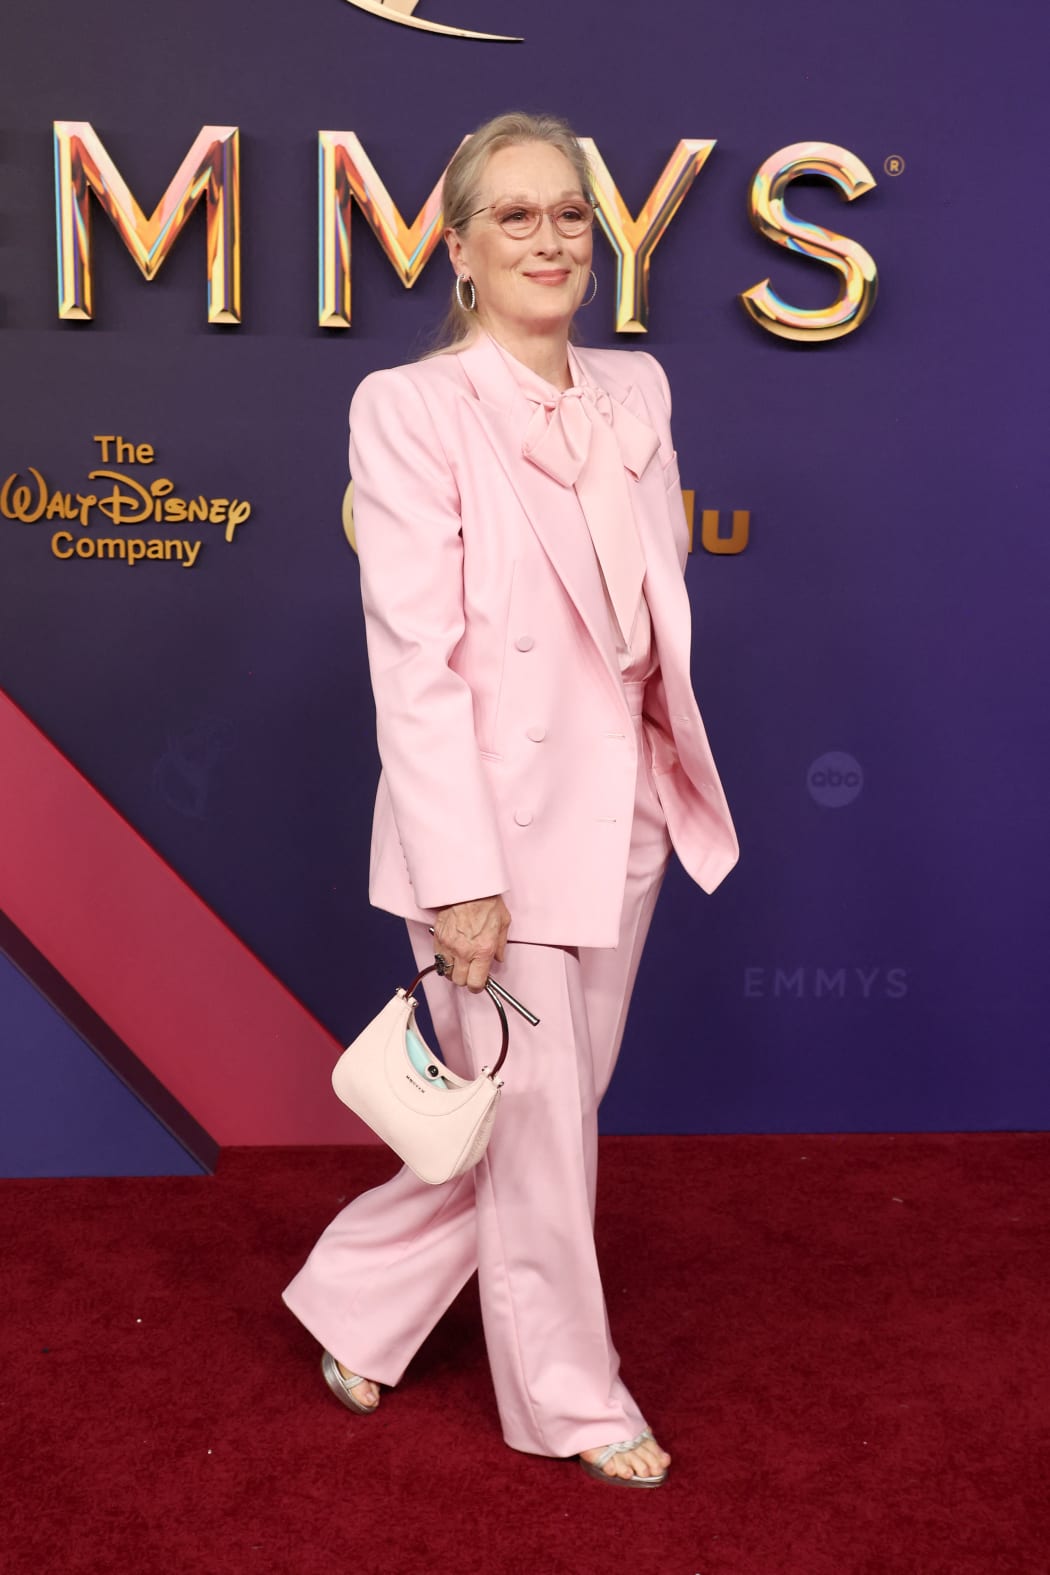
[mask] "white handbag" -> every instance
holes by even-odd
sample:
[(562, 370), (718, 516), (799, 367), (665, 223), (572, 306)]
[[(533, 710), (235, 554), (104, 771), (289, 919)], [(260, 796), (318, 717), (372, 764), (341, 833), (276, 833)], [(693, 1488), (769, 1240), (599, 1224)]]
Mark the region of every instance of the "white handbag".
[(443, 970), (437, 962), (421, 970), (406, 991), (402, 986), (340, 1056), (331, 1075), (336, 1096), (370, 1126), (424, 1182), (437, 1185), (470, 1169), (482, 1156), (490, 1139), (503, 1082), (497, 1075), (505, 1061), (509, 1040), (507, 1017), (499, 998), (500, 994), (533, 1023), (540, 1021), (491, 978), (484, 986), (500, 1014), (502, 1044), (496, 1063), (471, 1081), (457, 1076), (429, 1051), (415, 1023), (416, 987), (427, 972)]

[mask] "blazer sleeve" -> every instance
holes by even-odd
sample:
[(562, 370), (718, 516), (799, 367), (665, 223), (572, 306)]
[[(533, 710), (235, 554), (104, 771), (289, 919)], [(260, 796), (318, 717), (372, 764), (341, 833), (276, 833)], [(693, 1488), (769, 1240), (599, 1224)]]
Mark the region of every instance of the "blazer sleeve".
[(509, 883), (494, 804), (476, 742), (472, 693), (464, 678), (450, 666), (450, 657), (464, 633), (463, 549), (458, 488), (422, 394), (402, 368), (373, 373), (359, 385), (350, 407), (349, 463), (354, 485), (353, 511), (369, 665), (376, 710), (377, 742), (394, 816), (417, 904), (430, 909), (507, 891)]
[(663, 367), (651, 352), (636, 350), (635, 355), (644, 360), (650, 370), (656, 397), (647, 399), (660, 440), (660, 452), (669, 513), (680, 567), (684, 575), (689, 551), (689, 526), (681, 491), (680, 473), (671, 433), (671, 395), (669, 383)]

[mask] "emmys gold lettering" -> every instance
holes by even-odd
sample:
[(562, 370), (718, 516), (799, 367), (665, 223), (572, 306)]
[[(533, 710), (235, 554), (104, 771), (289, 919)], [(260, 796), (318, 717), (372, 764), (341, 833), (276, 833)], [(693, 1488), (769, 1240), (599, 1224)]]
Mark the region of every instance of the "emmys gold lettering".
[(241, 319), (239, 132), (237, 127), (207, 126), (201, 129), (149, 219), (145, 215), (89, 122), (57, 121), (53, 125), (58, 249), (59, 317), (89, 321), (94, 316), (90, 205), (92, 194), (113, 224), (146, 281), (155, 278), (200, 198), (206, 206), (207, 314), (209, 323), (239, 323)]
[[(204, 125), (148, 219), (91, 123), (84, 121), (54, 121), (53, 126), (58, 274), (58, 317), (67, 321), (93, 318), (92, 199), (108, 217), (146, 281), (154, 281), (198, 201), (206, 208), (207, 321), (238, 326), (242, 322), (239, 127)], [(832, 270), (838, 281), (838, 296), (827, 308), (796, 308), (777, 294), (768, 278), (738, 295), (751, 321), (768, 334), (816, 344), (853, 332), (867, 319), (877, 298), (876, 262), (861, 245), (832, 230), (800, 219), (787, 205), (794, 181), (819, 176), (850, 203), (875, 188), (874, 176), (855, 154), (837, 144), (813, 141), (781, 147), (760, 164), (751, 181), (746, 205), (753, 225), (763, 238)], [(444, 225), (441, 201), (442, 171), (414, 219), (406, 220), (355, 131), (325, 129), (318, 132), (320, 190), (318, 324), (332, 330), (351, 326), (352, 213), (357, 208), (406, 290), (412, 288), (440, 243)], [(600, 229), (615, 255), (614, 326), (618, 333), (648, 332), (650, 272), (654, 251), (716, 147), (716, 139), (680, 138), (636, 215), (632, 215), (594, 139), (581, 138), (590, 167)]]
[[(0, 517), (25, 525), (57, 521), (78, 526), (83, 535), (60, 529), (51, 538), (51, 553), (58, 559), (119, 559), (131, 567), (141, 562), (177, 562), (187, 569), (196, 565), (205, 542), (164, 536), (101, 535), (92, 529), (103, 521), (123, 532), (138, 526), (218, 526), (224, 542), (232, 545), (237, 531), (251, 516), (252, 504), (240, 498), (178, 495), (173, 480), (159, 475), (146, 483), (123, 471), (106, 467), (93, 469), (86, 475), (92, 491), (52, 488), (39, 468), (28, 466), (25, 473), (13, 472), (0, 485)], [(131, 444), (116, 435), (94, 437), (104, 458), (115, 457), (123, 463), (155, 464), (153, 444)]]

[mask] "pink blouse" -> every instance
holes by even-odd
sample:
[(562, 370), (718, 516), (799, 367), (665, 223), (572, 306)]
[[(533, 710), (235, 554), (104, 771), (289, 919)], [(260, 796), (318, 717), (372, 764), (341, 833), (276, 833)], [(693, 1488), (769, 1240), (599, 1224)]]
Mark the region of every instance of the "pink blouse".
[[(636, 529), (632, 541), (624, 542), (622, 534), (632, 529), (630, 518), (624, 515), (612, 515), (605, 522), (606, 528), (612, 521), (618, 534), (614, 542), (594, 529), (585, 509), (578, 485), (573, 490), (580, 505), (579, 515), (581, 528), (587, 529), (599, 564), (609, 619), (622, 679), (637, 682), (648, 679), (658, 665), (652, 642), (651, 621), (642, 583), (628, 643), (624, 637), (608, 590), (614, 567), (608, 560), (610, 552), (619, 553), (622, 545), (641, 558)], [(588, 379), (570, 344), (568, 348), (569, 371), (573, 380), (571, 390), (560, 390), (522, 363), (497, 341), (492, 339), (527, 399), (549, 412), (557, 409), (565, 394), (577, 394), (585, 388), (602, 395)]]

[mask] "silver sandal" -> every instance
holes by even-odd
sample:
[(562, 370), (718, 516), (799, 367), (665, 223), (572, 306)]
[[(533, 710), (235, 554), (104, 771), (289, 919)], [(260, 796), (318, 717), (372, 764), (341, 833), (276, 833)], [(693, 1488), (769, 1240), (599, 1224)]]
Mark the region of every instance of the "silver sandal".
[(345, 1406), (361, 1414), (371, 1414), (378, 1408), (379, 1400), (371, 1405), (365, 1405), (350, 1392), (358, 1385), (367, 1380), (361, 1375), (344, 1377), (331, 1353), (326, 1350), (322, 1353), (321, 1363), (322, 1373), (330, 1390)]
[(646, 1427), (636, 1438), (606, 1446), (594, 1461), (587, 1461), (581, 1454), (576, 1457), (586, 1472), (604, 1482), (637, 1487), (654, 1487), (664, 1484), (668, 1474), (666, 1470), (657, 1475), (641, 1476), (637, 1474), (627, 1477), (618, 1474), (610, 1475), (601, 1468), (616, 1454), (626, 1453), (638, 1447), (643, 1441), (654, 1438), (650, 1428)]

